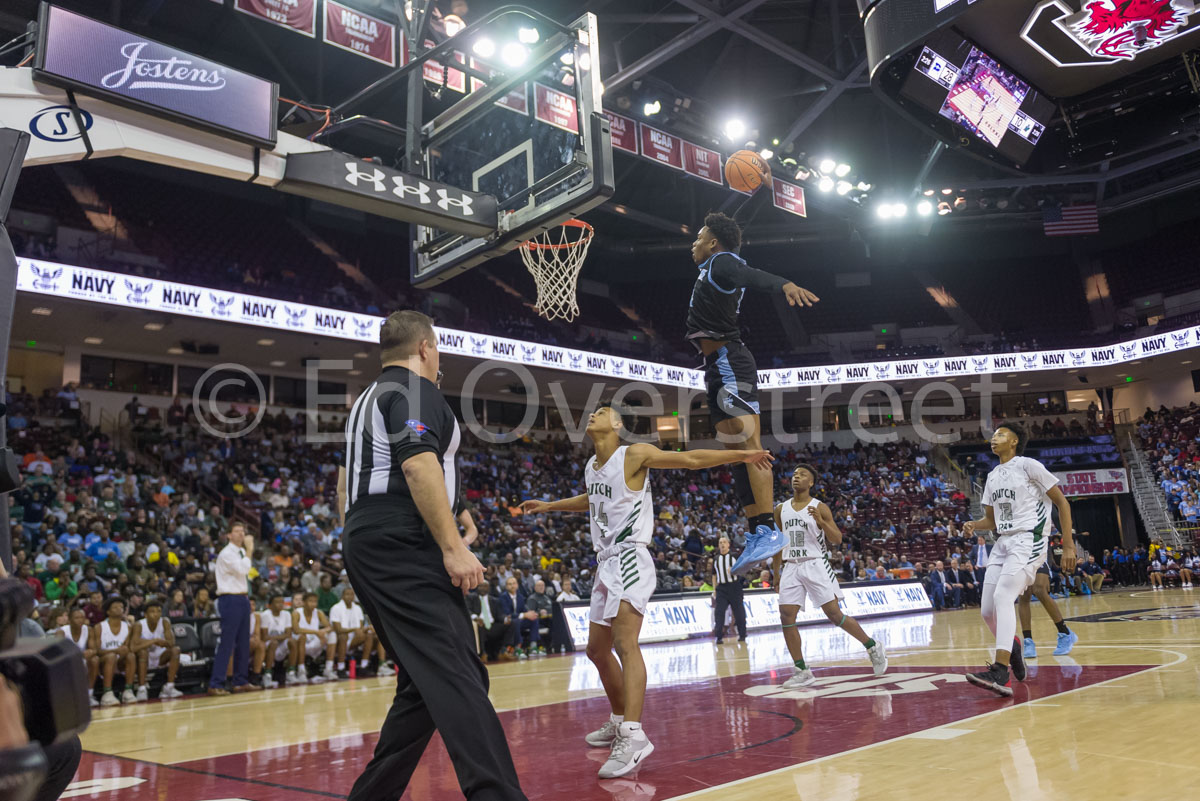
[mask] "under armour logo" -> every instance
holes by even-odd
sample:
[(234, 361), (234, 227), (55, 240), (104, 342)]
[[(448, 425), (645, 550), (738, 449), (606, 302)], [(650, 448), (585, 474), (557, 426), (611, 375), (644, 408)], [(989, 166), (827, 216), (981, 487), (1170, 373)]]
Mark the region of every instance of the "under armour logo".
[(349, 161), (345, 163), (347, 171), (346, 181), (353, 186), (359, 187), (359, 180), (373, 184), (375, 191), (385, 191), (384, 180), (385, 174), (380, 170), (376, 168), (369, 171), (364, 171), (359, 168), (359, 163), (354, 161)]
[(472, 206), (473, 199), (469, 196), (463, 195), (457, 198), (450, 198), (447, 190), (440, 188), (436, 190), (439, 198), (437, 205), (445, 211), (449, 211), (451, 206), (458, 208), (461, 214), (465, 216), (469, 216), (473, 215)]
[(430, 203), (429, 190), (429, 186), (423, 182), (419, 181), (414, 185), (406, 183), (403, 176), (394, 176), (392, 181), (396, 184), (393, 192), (396, 196), (402, 198), (409, 195), (414, 195), (419, 198), (419, 202), (423, 205)]

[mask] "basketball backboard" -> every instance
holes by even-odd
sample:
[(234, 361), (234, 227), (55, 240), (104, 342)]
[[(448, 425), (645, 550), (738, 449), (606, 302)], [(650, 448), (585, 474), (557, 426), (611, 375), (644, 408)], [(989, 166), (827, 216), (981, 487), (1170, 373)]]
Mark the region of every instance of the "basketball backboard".
[[(435, 102), (416, 105), (427, 110), (421, 125), (421, 172), (427, 179), (495, 197), (499, 212), (497, 229), (483, 237), (452, 233), (426, 225), (417, 225), (411, 268), (411, 282), (420, 288), (435, 285), (518, 246), (531, 237), (591, 209), (613, 194), (613, 173), (609, 124), (602, 113), (596, 17), (589, 12), (570, 24), (551, 27), (541, 15), (513, 8), (480, 30), (475, 25), (454, 36), (453, 63), (425, 63), (423, 92), (433, 88)], [(454, 69), (454, 62), (468, 69)]]

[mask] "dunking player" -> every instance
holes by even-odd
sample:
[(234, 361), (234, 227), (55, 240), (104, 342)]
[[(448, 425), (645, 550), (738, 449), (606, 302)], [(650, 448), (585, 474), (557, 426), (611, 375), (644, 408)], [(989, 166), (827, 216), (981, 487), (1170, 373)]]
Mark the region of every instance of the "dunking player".
[(982, 499), (983, 519), (965, 522), (963, 529), (965, 536), (970, 537), (978, 530), (996, 529), (998, 537), (989, 558), (981, 597), (981, 612), (996, 641), (995, 662), (984, 671), (967, 675), (968, 681), (1005, 697), (1013, 696), (1009, 674), (1010, 664), (1017, 681), (1023, 681), (1026, 673), (1021, 641), (1016, 638), (1016, 615), (1014, 604), (1022, 593), (1034, 583), (1037, 570), (1047, 558), (1051, 503), (1057, 510), (1063, 535), (1061, 567), (1067, 573), (1074, 571), (1076, 557), (1072, 536), (1071, 510), (1057, 480), (1040, 462), (1022, 455), (1027, 439), (1024, 429), (1006, 421), (998, 426), (991, 439), (991, 448), (1001, 462), (987, 476)]
[(596, 451), (585, 467), (586, 493), (552, 502), (529, 500), (520, 505), (525, 514), (552, 512), (588, 512), (598, 565), (591, 595), (587, 656), (596, 666), (611, 707), (611, 718), (598, 730), (585, 736), (589, 746), (611, 746), (610, 756), (598, 772), (601, 779), (617, 778), (634, 772), (654, 748), (642, 729), (641, 718), (647, 677), (638, 640), (646, 605), (656, 586), (656, 569), (646, 547), (652, 538), (654, 515), (648, 472), (650, 468), (699, 470), (725, 464), (748, 464), (768, 472), (772, 454), (761, 449), (670, 452), (645, 443), (621, 445), (626, 413), (607, 405), (590, 414), (587, 431)]
[(884, 675), (888, 666), (884, 646), (867, 636), (856, 619), (846, 615), (838, 605), (843, 596), (829, 561), (828, 543), (840, 544), (842, 535), (827, 505), (810, 495), (818, 477), (815, 470), (806, 464), (796, 466), (792, 477), (793, 497), (774, 509), (774, 522), (787, 539), (786, 547), (774, 557), (772, 568), (778, 590), (780, 617), (786, 645), (794, 662), (794, 675), (782, 685), (789, 689), (809, 686), (817, 681), (803, 659), (801, 636), (796, 626), (797, 614), (806, 607), (806, 599), (821, 609), (830, 621), (860, 642), (866, 650), (876, 676)]
[[(791, 306), (810, 306), (819, 300), (816, 295), (783, 278), (749, 267), (738, 254), (742, 236), (738, 219), (748, 222), (770, 193), (770, 174), (765, 172), (759, 190), (731, 218), (721, 213), (708, 213), (692, 247), (692, 257), (699, 270), (690, 300), (687, 321), (687, 337), (703, 355), (709, 414), (726, 447), (761, 449), (756, 360), (742, 342), (738, 321), (741, 302), (746, 289), (782, 292)], [(743, 463), (733, 466), (735, 489), (750, 526), (745, 547), (732, 570), (742, 576), (758, 562), (771, 558), (783, 548), (786, 540), (773, 526), (773, 477), (770, 469), (750, 472)]]

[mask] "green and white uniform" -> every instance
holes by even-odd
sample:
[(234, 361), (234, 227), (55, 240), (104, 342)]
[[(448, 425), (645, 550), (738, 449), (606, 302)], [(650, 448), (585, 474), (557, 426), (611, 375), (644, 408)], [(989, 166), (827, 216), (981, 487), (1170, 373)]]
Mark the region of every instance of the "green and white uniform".
[(998, 537), (988, 560), (984, 583), (996, 583), (1001, 575), (1024, 574), (1026, 586), (1033, 583), (1037, 570), (1046, 561), (1051, 504), (1047, 491), (1058, 484), (1058, 479), (1039, 462), (1029, 457), (1016, 456), (991, 470), (985, 482), (982, 505), (992, 507)]
[(798, 605), (802, 610), (806, 609), (806, 600), (810, 600), (815, 607), (820, 607), (832, 600), (844, 597), (829, 561), (828, 545), (815, 517), (820, 501), (814, 498), (797, 511), (793, 498), (783, 502), (780, 512), (782, 531), (789, 541), (782, 552), (783, 565), (779, 585), (779, 605)]
[(647, 546), (651, 541), (653, 532), (653, 504), (647, 474), (643, 488), (636, 490), (630, 489), (625, 482), (625, 462), (628, 446), (620, 446), (603, 466), (597, 466), (595, 455), (589, 460), (585, 469), (585, 481), (588, 494), (592, 542), (597, 554), (598, 566), (591, 596), (590, 622), (609, 626), (618, 611), (621, 601), (626, 601), (640, 613), (644, 614), (648, 601), (656, 586), (656, 573)]

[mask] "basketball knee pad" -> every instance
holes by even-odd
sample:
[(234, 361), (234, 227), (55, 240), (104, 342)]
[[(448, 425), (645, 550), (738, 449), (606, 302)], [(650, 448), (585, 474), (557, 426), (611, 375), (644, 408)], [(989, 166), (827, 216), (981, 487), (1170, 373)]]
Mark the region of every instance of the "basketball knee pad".
[(750, 506), (755, 504), (755, 498), (749, 477), (748, 466), (744, 463), (738, 463), (732, 467), (732, 473), (734, 481), (735, 492), (743, 508)]

